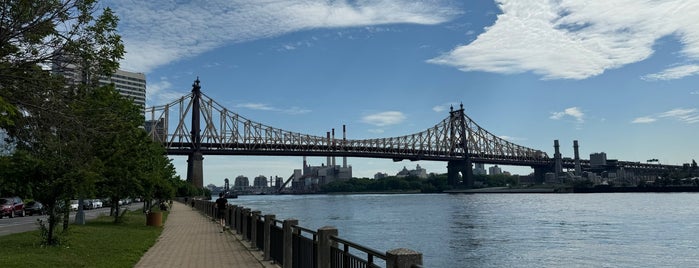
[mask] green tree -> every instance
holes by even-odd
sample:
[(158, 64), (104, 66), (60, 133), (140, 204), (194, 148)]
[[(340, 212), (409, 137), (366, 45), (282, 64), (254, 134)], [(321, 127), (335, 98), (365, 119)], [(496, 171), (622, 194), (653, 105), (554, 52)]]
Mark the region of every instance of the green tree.
[[(3, 1), (0, 7), (0, 94), (0, 127), (6, 130), (16, 147), (11, 162), (12, 180), (22, 180), (24, 184), (31, 185), (30, 196), (46, 205), (49, 211), (48, 229), (44, 243), (53, 244), (57, 241), (53, 237), (61, 202), (67, 205), (67, 200), (79, 193), (88, 193), (92, 191), (94, 183), (101, 179), (105, 161), (95, 155), (94, 145), (99, 144), (100, 135), (93, 136), (97, 129), (90, 128), (94, 123), (89, 122), (91, 114), (95, 109), (80, 109), (90, 106), (85, 104), (90, 98), (88, 93), (95, 85), (96, 79), (84, 79), (110, 74), (118, 68), (118, 60), (124, 53), (120, 38), (116, 31), (117, 18), (108, 8), (96, 13), (97, 0), (56, 0), (34, 1), (19, 0), (15, 1)], [(86, 83), (79, 85), (66, 85), (64, 80), (49, 73), (43, 68), (52, 63), (59, 63), (54, 70), (66, 65), (82, 66), (82, 77)]]

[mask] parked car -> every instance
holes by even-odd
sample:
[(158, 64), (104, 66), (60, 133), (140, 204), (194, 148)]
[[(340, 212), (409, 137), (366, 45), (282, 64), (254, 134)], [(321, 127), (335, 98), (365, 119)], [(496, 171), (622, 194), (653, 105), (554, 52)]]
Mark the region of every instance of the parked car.
[(42, 203), (41, 203), (37, 201), (31, 201), (27, 203), (26, 202), (24, 210), (25, 209), (26, 214), (31, 215), (42, 215), (46, 213), (45, 209)]
[(12, 218), (17, 215), (24, 217), (26, 215), (24, 208), (25, 206), (21, 198), (17, 197), (2, 197), (0, 200), (0, 218), (5, 217), (3, 216), (8, 216)]
[(70, 200), (70, 210), (75, 211), (77, 211), (79, 206), (78, 201), (79, 200)]
[(85, 210), (89, 210), (94, 209), (94, 207), (93, 203), (91, 199), (84, 199), (83, 202), (83, 209)]
[(93, 208), (102, 208), (103, 206), (103, 202), (99, 199), (92, 199)]

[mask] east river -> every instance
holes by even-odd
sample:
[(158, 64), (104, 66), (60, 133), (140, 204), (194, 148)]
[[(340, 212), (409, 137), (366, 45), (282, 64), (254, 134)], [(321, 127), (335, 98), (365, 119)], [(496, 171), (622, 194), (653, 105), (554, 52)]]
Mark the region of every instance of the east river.
[(296, 218), (301, 226), (313, 229), (328, 225), (338, 227), (340, 237), (383, 252), (395, 248), (407, 248), (422, 252), (425, 267), (696, 267), (699, 263), (699, 193), (611, 193), (607, 194), (428, 194), (394, 195), (390, 194), (348, 195), (285, 195), (243, 196), (228, 201), (268, 214), (276, 214), (277, 219)]

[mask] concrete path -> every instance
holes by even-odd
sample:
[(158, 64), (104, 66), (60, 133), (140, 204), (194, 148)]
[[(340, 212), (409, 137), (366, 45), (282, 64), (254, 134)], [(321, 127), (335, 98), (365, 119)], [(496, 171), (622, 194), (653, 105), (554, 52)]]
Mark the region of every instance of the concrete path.
[(164, 230), (155, 245), (148, 250), (135, 267), (242, 267), (279, 267), (267, 261), (262, 261), (260, 252), (249, 249), (246, 242), (242, 242), (240, 237), (233, 234), (229, 231), (222, 232), (220, 225), (197, 211), (178, 202), (173, 202), (173, 207), (164, 226)]

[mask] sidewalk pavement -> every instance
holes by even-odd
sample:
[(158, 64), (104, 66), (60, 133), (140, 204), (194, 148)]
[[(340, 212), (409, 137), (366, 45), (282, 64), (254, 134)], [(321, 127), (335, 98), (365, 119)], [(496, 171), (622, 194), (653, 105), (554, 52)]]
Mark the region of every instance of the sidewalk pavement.
[(241, 237), (228, 231), (223, 232), (220, 225), (201, 213), (179, 202), (174, 202), (167, 220), (164, 224), (164, 230), (154, 245), (146, 253), (135, 266), (136, 267), (230, 267), (280, 267), (267, 261), (262, 261), (261, 251), (250, 249), (247, 242), (243, 242)]

